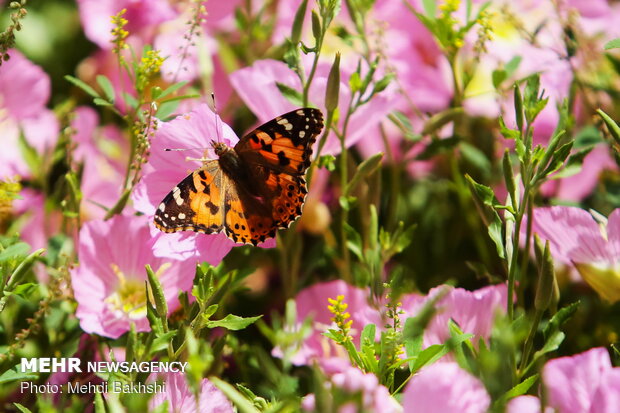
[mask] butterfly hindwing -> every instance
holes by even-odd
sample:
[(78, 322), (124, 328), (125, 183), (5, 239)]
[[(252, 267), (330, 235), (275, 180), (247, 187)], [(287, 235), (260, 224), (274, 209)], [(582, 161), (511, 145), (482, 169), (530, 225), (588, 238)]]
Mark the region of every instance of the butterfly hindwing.
[(224, 200), (223, 174), (216, 160), (208, 162), (201, 168), (190, 174), (175, 187), (162, 201), (155, 214), (155, 226), (165, 232), (174, 232), (186, 230), (210, 234), (221, 232), (224, 228)]
[(225, 228), (227, 236), (237, 243), (242, 243), (256, 245), (263, 242), (267, 239), (275, 236), (277, 226), (272, 216), (270, 205), (248, 194), (236, 185), (234, 182), (230, 181), (225, 195)]

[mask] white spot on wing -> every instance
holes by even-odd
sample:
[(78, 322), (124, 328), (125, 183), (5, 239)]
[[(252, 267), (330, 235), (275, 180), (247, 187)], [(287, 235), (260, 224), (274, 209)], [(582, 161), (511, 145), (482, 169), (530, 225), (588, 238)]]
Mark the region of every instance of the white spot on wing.
[(305, 131), (300, 131), (299, 133), (299, 137), (302, 138), (304, 138), (305, 134)]
[(287, 119), (283, 118), (279, 120), (277, 120), (277, 123), (281, 125), (288, 131), (292, 130), (293, 128), (293, 126)]
[(178, 219), (182, 220), (186, 218), (185, 214), (183, 213), (179, 213), (178, 215)]
[(165, 209), (165, 206), (163, 202), (159, 205), (159, 209), (162, 213)]
[(183, 199), (181, 198), (180, 189), (177, 187), (176, 186), (173, 190), (172, 195), (175, 201), (179, 206), (183, 204)]
[(296, 111), (297, 114), (301, 116), (305, 115), (304, 114), (304, 111), (301, 109), (300, 109)]

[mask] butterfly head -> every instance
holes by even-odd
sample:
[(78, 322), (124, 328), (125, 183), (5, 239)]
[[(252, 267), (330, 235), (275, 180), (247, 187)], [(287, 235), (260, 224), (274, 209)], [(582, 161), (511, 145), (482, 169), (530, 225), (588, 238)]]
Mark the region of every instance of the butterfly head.
[(224, 143), (220, 142), (216, 142), (215, 140), (211, 140), (211, 144), (217, 156), (220, 157), (225, 153), (232, 150), (229, 146)]

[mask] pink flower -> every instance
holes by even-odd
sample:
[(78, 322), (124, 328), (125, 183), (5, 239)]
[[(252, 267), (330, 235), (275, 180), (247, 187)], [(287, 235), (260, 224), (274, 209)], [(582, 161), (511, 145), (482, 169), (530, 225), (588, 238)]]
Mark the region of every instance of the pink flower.
[[(299, 325), (308, 317), (312, 317), (313, 323), (313, 330), (311, 334), (291, 357), (291, 362), (296, 365), (310, 364), (313, 359), (328, 358), (336, 356), (349, 360), (345, 350), (322, 334), (331, 328), (337, 328), (331, 320), (334, 316), (328, 309), (328, 298), (335, 298), (340, 295), (344, 296), (343, 302), (348, 305), (347, 311), (351, 316), (353, 322), (350, 333), (358, 345), (359, 343), (359, 336), (365, 325), (370, 324), (375, 324), (377, 328), (376, 337), (380, 337), (380, 330), (383, 324), (380, 312), (377, 308), (372, 307), (368, 302), (370, 295), (369, 289), (364, 289), (348, 285), (341, 280), (319, 283), (300, 291), (295, 299), (297, 306), (297, 321)], [(273, 354), (278, 357), (282, 356), (283, 349), (275, 348)]]
[[(362, 397), (360, 405), (354, 404), (341, 406), (338, 412), (347, 411), (355, 412), (358, 411), (370, 411), (375, 412), (398, 413), (404, 411), (400, 405), (390, 394), (388, 390), (385, 386), (379, 384), (377, 377), (371, 373), (364, 373), (357, 368), (352, 366), (345, 360), (338, 358), (332, 358), (319, 360), (322, 369), (328, 378), (328, 382), (323, 384), (325, 388), (334, 391), (334, 387), (348, 394), (352, 395), (360, 393)], [(303, 409), (307, 411), (316, 411), (316, 406), (314, 394), (306, 396), (302, 402)]]
[(221, 413), (234, 412), (232, 404), (221, 391), (206, 378), (201, 380), (199, 388), (198, 402), (184, 375), (180, 373), (165, 373), (160, 376), (163, 380), (165, 391), (156, 393), (149, 402), (149, 411), (153, 410), (167, 401), (168, 403), (168, 411), (171, 413), (183, 413), (187, 412), (206, 413)]
[(454, 412), (469, 413), (485, 413), (490, 405), (490, 398), (481, 382), (476, 378), (462, 369), (455, 363), (449, 363), (439, 362), (426, 367), (413, 377), (405, 388), (403, 398), (404, 412), (419, 412), (450, 413)]
[(443, 286), (432, 289), (425, 298), (412, 294), (402, 298), (403, 309), (408, 316), (414, 316), (426, 301), (440, 293), (445, 289), (449, 288), (448, 292), (436, 305), (437, 312), (427, 327), (424, 336), (424, 346), (444, 343), (450, 337), (448, 323), (450, 319), (456, 322), (464, 333), (474, 334), (476, 336), (470, 340), (476, 344), (480, 338), (489, 339), (494, 320), (498, 312), (504, 312), (506, 308), (507, 286), (502, 284), (481, 288), (475, 291), (469, 291), (459, 288)]
[(145, 265), (149, 264), (156, 273), (163, 288), (170, 313), (178, 307), (178, 291), (189, 291), (193, 283), (196, 261), (188, 260), (181, 261), (168, 257), (156, 257), (152, 250), (154, 240), (149, 231), (147, 220), (142, 217), (117, 216), (107, 221), (91, 221), (84, 224), (79, 235), (78, 253), (80, 262), (77, 267), (71, 270), (72, 284), (78, 305), (76, 313), (83, 331), (113, 338), (117, 338), (129, 329), (131, 323), (135, 323), (137, 331), (148, 331), (149, 324), (146, 318), (146, 293), (145, 286), (146, 274)]
[(103, 49), (111, 49), (113, 45), (111, 32), (113, 28), (111, 17), (117, 14), (123, 9), (127, 10), (123, 17), (129, 21), (125, 28), (130, 34), (138, 34), (146, 41), (150, 41), (150, 32), (157, 25), (178, 16), (168, 0), (78, 0), (80, 16), (86, 37)]
[[(252, 66), (238, 70), (230, 75), (231, 83), (244, 102), (263, 123), (298, 107), (285, 98), (278, 88), (276, 83), (281, 83), (297, 91), (301, 91), (301, 82), (295, 73), (283, 62), (272, 60), (256, 61)], [(385, 92), (377, 95), (368, 103), (362, 106), (351, 116), (346, 134), (346, 146), (348, 147), (363, 139), (369, 139), (369, 131), (375, 131), (379, 123), (390, 110), (394, 108), (396, 101)], [(309, 102), (319, 108), (326, 114), (324, 102), (327, 79), (331, 64), (320, 63), (309, 91)], [(340, 127), (342, 127), (351, 95), (347, 80), (350, 74), (341, 68), (341, 77), (339, 101), (340, 117)], [(340, 150), (340, 142), (332, 131), (329, 136), (321, 154), (338, 154)]]
[(595, 348), (578, 355), (554, 359), (547, 362), (543, 369), (543, 380), (548, 396), (548, 405), (563, 413), (577, 413), (587, 412), (596, 413), (617, 411), (617, 402), (620, 398), (620, 386), (618, 386), (620, 374), (620, 368), (612, 368), (608, 352), (603, 348)]
[(604, 299), (613, 302), (620, 300), (620, 274), (618, 267), (620, 252), (620, 209), (614, 210), (608, 218), (606, 228), (598, 225), (589, 213), (579, 208), (573, 207), (555, 206), (547, 208), (537, 208), (534, 213), (533, 231), (545, 240), (549, 240), (551, 251), (554, 257), (561, 262), (574, 265), (584, 280)]
[[(377, 42), (381, 44), (381, 51), (390, 63), (407, 98), (400, 102), (399, 109), (410, 113), (412, 104), (422, 112), (438, 112), (448, 107), (453, 94), (452, 75), (448, 60), (444, 56), (432, 35), (414, 14), (405, 3), (386, 0), (379, 0), (371, 12), (367, 23), (371, 26), (366, 31), (372, 36), (378, 36)], [(413, 4), (414, 8), (421, 11), (421, 5)]]
[(28, 60), (17, 50), (10, 50), (10, 60), (3, 63), (0, 73), (0, 131), (3, 141), (2, 151), (0, 153), (0, 179), (16, 175), (25, 176), (30, 174), (29, 168), (22, 155), (19, 145), (19, 139), (20, 131), (24, 133), (27, 143), (40, 152), (50, 148), (57, 138), (59, 126), (53, 112), (45, 108), (50, 96), (50, 78), (40, 67), (35, 65)]
[[(537, 397), (529, 395), (519, 396), (509, 401), (506, 406), (506, 413), (541, 413), (541, 402)], [(550, 407), (546, 407), (543, 413), (554, 413), (554, 409)]]
[[(211, 140), (221, 141), (232, 147), (240, 140), (232, 129), (210, 110), (206, 104), (202, 104), (188, 114), (180, 116), (169, 122), (161, 123), (152, 142), (149, 161), (143, 168), (144, 175), (133, 194), (134, 208), (153, 218), (155, 209), (173, 188), (192, 171), (201, 167), (202, 163), (196, 160), (187, 161), (187, 157), (199, 159), (205, 155), (211, 159), (217, 158), (210, 144)], [(167, 234), (156, 242), (156, 254), (174, 250), (186, 256), (192, 253), (216, 266), (235, 244), (222, 233), (213, 235), (185, 233)], [(260, 246), (268, 248), (275, 246), (275, 240), (269, 240)], [(187, 151), (165, 151), (166, 148), (187, 148)]]
[(106, 212), (102, 206), (110, 208), (119, 198), (122, 192), (124, 171), (127, 166), (128, 146), (126, 141), (117, 127), (112, 125), (98, 128), (99, 119), (96, 111), (88, 107), (78, 107), (75, 111), (75, 116), (71, 125), (76, 132), (72, 140), (78, 144), (73, 154), (75, 160), (83, 163), (84, 167), (82, 175), (81, 187), (83, 198), (81, 205), (81, 212), (86, 219), (98, 219), (103, 218)]

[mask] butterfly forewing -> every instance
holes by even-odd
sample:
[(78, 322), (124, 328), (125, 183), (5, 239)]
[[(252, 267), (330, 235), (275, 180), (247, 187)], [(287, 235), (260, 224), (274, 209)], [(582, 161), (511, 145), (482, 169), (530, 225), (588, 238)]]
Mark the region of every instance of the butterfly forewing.
[(320, 110), (312, 108), (303, 108), (282, 115), (262, 125), (242, 138), (234, 148), (242, 160), (250, 165), (258, 164), (276, 171), (294, 175), (303, 175), (311, 162), (312, 146), (323, 127), (323, 117)]

